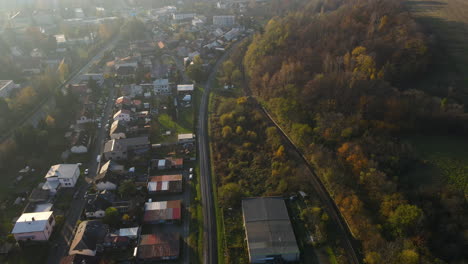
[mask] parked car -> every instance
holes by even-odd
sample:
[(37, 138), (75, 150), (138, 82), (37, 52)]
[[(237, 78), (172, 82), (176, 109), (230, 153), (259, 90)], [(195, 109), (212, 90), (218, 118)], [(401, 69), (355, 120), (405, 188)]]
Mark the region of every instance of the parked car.
[(89, 169), (85, 169), (84, 174), (87, 175), (89, 174)]
[(193, 168), (189, 168), (189, 172), (192, 173), (193, 173)]
[(190, 174), (189, 176), (189, 180), (192, 180), (193, 176), (193, 174)]

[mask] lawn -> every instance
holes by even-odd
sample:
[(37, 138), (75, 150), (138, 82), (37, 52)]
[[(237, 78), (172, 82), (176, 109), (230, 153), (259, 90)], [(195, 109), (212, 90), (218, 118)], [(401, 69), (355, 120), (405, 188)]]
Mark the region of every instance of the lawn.
[(468, 66), (468, 23), (468, 16), (466, 15), (468, 11), (468, 2), (464, 0), (437, 0), (433, 1), (419, 0), (408, 0), (408, 5), (415, 16), (432, 31), (437, 34), (440, 39), (447, 46), (447, 50), (459, 64), (460, 69), (466, 70)]
[(414, 147), (417, 154), (424, 161), (424, 165), (417, 168), (411, 172), (414, 181), (430, 183), (448, 183), (454, 186), (458, 189), (467, 193), (468, 189), (468, 139), (459, 137), (435, 136), (416, 136), (412, 137), (406, 138)]
[(423, 0), (406, 0), (408, 8), (418, 21), (428, 32), (436, 40), (433, 55), (433, 70), (424, 76), (424, 81), (419, 84), (410, 84), (419, 86), (424, 90), (428, 91), (439, 96), (446, 96), (447, 92), (447, 87), (455, 85), (460, 90), (457, 94), (456, 99), (461, 100), (466, 104), (468, 100), (468, 90), (466, 89), (468, 81), (468, 75), (465, 74), (468, 70), (468, 1), (464, 0), (435, 0), (431, 1)]
[(45, 263), (47, 258), (48, 250), (48, 243), (40, 244), (26, 246), (22, 249), (18, 248), (14, 250), (6, 257), (0, 255), (0, 263), (5, 264), (24, 264), (41, 263)]
[(180, 124), (175, 122), (168, 114), (162, 114), (158, 116), (158, 121), (161, 127), (161, 129), (165, 130), (169, 130), (174, 131), (177, 133), (188, 133), (192, 132), (191, 129), (184, 127)]

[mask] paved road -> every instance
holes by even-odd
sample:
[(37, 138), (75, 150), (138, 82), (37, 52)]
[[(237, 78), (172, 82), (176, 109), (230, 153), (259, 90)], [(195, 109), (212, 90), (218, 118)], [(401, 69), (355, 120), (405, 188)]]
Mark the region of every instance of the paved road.
[[(53, 108), (55, 104), (53, 95), (39, 103), (37, 107), (30, 112), (30, 113), (20, 120), (14, 125), (12, 125), (11, 129), (0, 136), (0, 143), (7, 140), (11, 138), (15, 129), (24, 125), (27, 124), (37, 125), (46, 115), (45, 110), (49, 107)], [(103, 48), (84, 66), (79, 70), (72, 73), (69, 79), (60, 85), (59, 89), (63, 89), (65, 87), (69, 84), (74, 82), (81, 75), (88, 72), (91, 66), (92, 66), (102, 58), (107, 51), (112, 50), (120, 39), (120, 35), (117, 35), (112, 41)]]
[(232, 48), (219, 59), (209, 75), (202, 98), (199, 114), (198, 123), (198, 131), (197, 135), (200, 165), (200, 178), (202, 195), (202, 199), (204, 222), (204, 239), (205, 243), (204, 248), (203, 264), (217, 264), (217, 232), (215, 211), (213, 199), (213, 194), (210, 163), (210, 156), (207, 121), (208, 119), (208, 105), (210, 90), (219, 68), (224, 61), (230, 54), (230, 52), (234, 49)]
[[(102, 120), (102, 126), (99, 130), (98, 128), (91, 152), (91, 156), (90, 161), (82, 165), (89, 167), (89, 174), (85, 182), (82, 183), (77, 189), (77, 198), (72, 200), (69, 210), (65, 216), (65, 221), (64, 226), (60, 233), (60, 235), (53, 243), (58, 245), (50, 247), (47, 264), (58, 264), (63, 256), (68, 255), (69, 246), (73, 238), (74, 230), (77, 222), (80, 218), (86, 202), (84, 198), (84, 194), (88, 189), (99, 168), (99, 164), (96, 160), (97, 155), (102, 153), (104, 144), (107, 136), (107, 132), (105, 126), (109, 121), (109, 117), (112, 112), (113, 99), (116, 90), (111, 87), (104, 112), (105, 114)], [(104, 85), (113, 86), (113, 82), (106, 82)]]

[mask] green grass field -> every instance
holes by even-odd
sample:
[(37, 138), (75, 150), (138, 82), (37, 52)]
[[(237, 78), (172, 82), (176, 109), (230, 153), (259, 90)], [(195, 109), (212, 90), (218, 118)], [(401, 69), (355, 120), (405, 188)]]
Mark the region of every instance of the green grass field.
[(432, 1), (422, 0), (409, 0), (407, 2), (414, 15), (426, 26), (437, 35), (439, 39), (443, 41), (443, 45), (446, 46), (449, 53), (455, 60), (459, 69), (464, 71), (468, 69), (468, 1), (464, 0), (436, 0)]
[(448, 183), (454, 186), (458, 189), (467, 193), (468, 189), (468, 139), (456, 137), (432, 136), (416, 136), (405, 139), (408, 141), (414, 146), (416, 152), (424, 161), (425, 166), (421, 166), (412, 171), (411, 174), (415, 182), (431, 184), (436, 183), (445, 184), (443, 183)]

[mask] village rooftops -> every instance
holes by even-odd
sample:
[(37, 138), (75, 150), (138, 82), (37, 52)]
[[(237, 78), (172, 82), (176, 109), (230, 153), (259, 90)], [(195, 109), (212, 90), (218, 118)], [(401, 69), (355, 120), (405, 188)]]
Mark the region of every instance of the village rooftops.
[(43, 231), (45, 228), (49, 220), (53, 213), (54, 212), (48, 211), (50, 212), (44, 212), (26, 213), (22, 214), (18, 220), (17, 220), (12, 232), (12, 234), (16, 234), (34, 232)]
[(96, 254), (97, 249), (97, 245), (102, 243), (107, 233), (107, 226), (97, 219), (92, 221), (83, 221), (78, 227), (73, 240), (70, 247), (69, 254), (79, 254), (93, 256)]
[(51, 166), (45, 177), (46, 178), (58, 177), (59, 178), (73, 178), (75, 172), (78, 168), (78, 164), (59, 164)]
[(120, 96), (122, 97), (117, 98), (115, 102), (116, 105), (124, 104), (126, 105), (130, 105), (132, 103), (131, 99), (125, 96)]
[(180, 253), (180, 235), (177, 233), (153, 233), (155, 234), (142, 235), (138, 248), (137, 253), (137, 259), (147, 260), (174, 259), (178, 258)]
[(123, 228), (119, 229), (118, 235), (121, 236), (125, 236), (130, 238), (133, 239), (138, 237), (140, 227), (134, 227), (130, 228)]
[(169, 175), (155, 176), (151, 177), (149, 182), (148, 183), (148, 191), (151, 192), (182, 192), (182, 178), (183, 180), (182, 174), (179, 174), (175, 175)]
[(188, 84), (184, 85), (177, 85), (177, 91), (180, 92), (190, 92), (194, 91), (194, 85), (192, 84)]
[(242, 200), (242, 206), (245, 230), (247, 238), (247, 243), (250, 261), (254, 263), (268, 256), (272, 256), (277, 255), (289, 261), (296, 261), (299, 256), (299, 250), (289, 217), (285, 203), (283, 198), (279, 197), (262, 197), (258, 198), (248, 198)]
[(121, 116), (119, 115), (126, 115), (131, 116), (132, 112), (129, 110), (123, 109), (118, 111), (114, 114), (113, 118), (115, 119), (119, 117)]
[(154, 86), (165, 86), (169, 85), (169, 80), (167, 79), (156, 79), (153, 83)]
[(179, 220), (181, 219), (181, 200), (175, 200), (173, 201), (149, 202), (145, 203), (145, 211), (143, 221), (147, 223), (161, 223), (166, 221)]
[(130, 147), (135, 146), (148, 145), (148, 147), (150, 143), (148, 137), (138, 137), (134, 138), (128, 138), (124, 139), (110, 140), (106, 143), (104, 148), (104, 152), (108, 152), (118, 150), (125, 150)]

